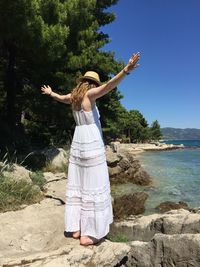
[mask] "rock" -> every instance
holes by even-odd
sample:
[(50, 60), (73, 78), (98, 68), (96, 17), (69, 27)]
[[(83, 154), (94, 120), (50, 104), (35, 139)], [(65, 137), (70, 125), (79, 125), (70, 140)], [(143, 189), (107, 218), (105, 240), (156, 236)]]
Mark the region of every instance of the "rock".
[(43, 172), (44, 176), (47, 181), (47, 182), (44, 187), (44, 188), (48, 195), (52, 196), (53, 198), (62, 200), (63, 202), (65, 201), (65, 197), (66, 179), (67, 179), (66, 174), (62, 172), (63, 173), (56, 173), (56, 174), (49, 172)]
[(141, 168), (139, 168), (138, 171), (135, 172), (135, 170), (130, 170), (132, 171), (130, 175), (130, 176), (132, 179), (128, 180), (132, 182), (135, 184), (146, 186), (152, 184), (152, 181), (149, 175), (146, 171)]
[[(112, 168), (109, 167), (109, 172), (111, 184), (125, 183), (130, 182), (134, 184), (142, 185), (143, 186), (151, 185), (152, 184), (152, 180), (150, 176), (148, 174), (141, 166), (138, 160), (133, 160), (135, 161), (131, 162), (128, 163), (127, 159), (123, 159), (122, 165), (120, 160), (119, 164), (116, 167)], [(129, 167), (127, 166), (129, 163)]]
[(16, 164), (13, 164), (12, 166), (12, 170), (10, 171), (5, 171), (3, 172), (4, 176), (10, 177), (12, 179), (16, 181), (24, 180), (29, 183), (32, 183), (32, 181), (30, 177), (31, 172), (24, 167)]
[[(200, 262), (200, 214), (191, 212), (183, 209), (175, 210), (170, 211), (164, 214), (154, 214), (146, 216), (136, 217), (132, 220), (115, 223), (122, 226), (116, 228), (118, 234), (122, 229), (122, 233), (127, 234), (132, 241), (128, 243), (117, 243), (106, 240), (97, 246), (84, 247), (79, 245), (79, 240), (75, 240), (71, 238), (66, 238), (63, 233), (64, 229), (64, 205), (60, 205), (60, 202), (54, 199), (46, 199), (39, 203), (26, 207), (22, 210), (8, 212), (0, 214), (0, 266), (47, 267), (84, 267), (93, 266), (97, 267), (120, 266), (147, 267), (159, 266), (168, 267), (172, 266), (181, 267), (186, 267), (191, 266), (198, 267)], [(56, 184), (65, 181), (63, 175), (59, 174), (54, 182), (52, 178), (55, 177), (48, 173), (49, 183), (55, 184), (55, 195), (58, 193)], [(59, 190), (63, 189), (62, 196), (65, 192), (65, 187), (62, 185)]]
[(48, 183), (61, 180), (66, 179), (67, 179), (67, 177), (65, 172), (59, 172), (55, 173), (49, 172), (43, 172), (43, 174), (47, 182)]
[(110, 180), (111, 184), (124, 183), (130, 182), (136, 184), (145, 186), (150, 185), (152, 184), (152, 180), (148, 174), (141, 166), (138, 160), (135, 159), (133, 155), (129, 153), (129, 151), (117, 153), (114, 153), (111, 148), (107, 145), (106, 152), (107, 164), (108, 164)]
[(147, 194), (143, 192), (137, 192), (130, 195), (125, 195), (121, 197), (118, 197), (114, 199), (113, 209), (114, 213), (114, 218), (117, 219), (121, 219), (126, 217), (130, 215), (135, 215), (144, 213), (145, 209), (144, 204), (147, 198), (148, 198), (148, 194)]
[(196, 213), (193, 213), (183, 209), (173, 210), (163, 214), (155, 214), (142, 216), (138, 218), (138, 217), (131, 219), (113, 223), (111, 229), (111, 234), (119, 233), (123, 234), (130, 240), (146, 241), (150, 241), (156, 233), (161, 233), (170, 235), (177, 234), (184, 234), (188, 233), (193, 234), (200, 233), (200, 214)]
[[(108, 167), (109, 175), (111, 183), (120, 183), (124, 182), (123, 176), (124, 178), (123, 171), (119, 166), (114, 166), (116, 167)], [(122, 180), (121, 178), (122, 176)]]
[(178, 235), (176, 234), (172, 236), (170, 235), (156, 234), (152, 240), (148, 242), (141, 242), (135, 241), (130, 244), (132, 248), (128, 255), (128, 260), (127, 265), (134, 267), (145, 267), (156, 266), (170, 267), (174, 266), (179, 267), (186, 267), (190, 266), (199, 267), (200, 259), (200, 234), (184, 234)]
[(29, 168), (34, 171), (40, 170), (46, 166), (48, 164), (50, 164), (52, 169), (63, 169), (63, 166), (66, 166), (68, 163), (68, 152), (61, 148), (57, 148), (53, 147), (51, 148), (47, 148), (43, 150), (38, 150), (34, 151), (31, 153), (29, 155), (24, 161), (24, 165), (25, 165)]
[(48, 251), (44, 250), (33, 253), (28, 254), (26, 253), (19, 255), (15, 259), (11, 258), (4, 258), (3, 262), (5, 267), (7, 266), (11, 267), (15, 266), (32, 267), (73, 267), (87, 267), (92, 266), (99, 267), (118, 266), (122, 266), (121, 263), (127, 263), (128, 259), (127, 255), (131, 249), (129, 245), (121, 243), (114, 243), (107, 240), (98, 246), (90, 247), (92, 246), (86, 247), (80, 246), (78, 240), (68, 239), (70, 240), (63, 240), (63, 244), (57, 249)]
[(182, 144), (180, 145), (168, 144), (156, 142), (157, 143), (121, 143), (117, 144), (117, 152), (120, 153), (126, 153), (135, 155), (142, 152), (147, 151), (156, 151), (171, 150), (180, 149), (184, 149), (184, 145)]
[(47, 160), (46, 156), (39, 150), (36, 151), (34, 151), (30, 153), (28, 157), (26, 157), (25, 161), (24, 159), (23, 165), (27, 167), (29, 169), (33, 171), (37, 171), (42, 169), (42, 168), (46, 166)]
[[(97, 246), (84, 247), (79, 245), (79, 240), (75, 240), (72, 238), (66, 238), (63, 233), (64, 229), (64, 205), (60, 205), (59, 201), (52, 199), (45, 199), (40, 203), (29, 206), (21, 210), (0, 214), (0, 229), (3, 229), (0, 233), (0, 266), (15, 266), (34, 267), (39, 266), (48, 267), (61, 266), (59, 267), (73, 266), (77, 267), (96, 266), (114, 266), (120, 263), (125, 258), (124, 262), (128, 260), (126, 255), (127, 255), (131, 248), (128, 244), (114, 243), (106, 240)], [(63, 195), (65, 191), (65, 187), (63, 185)], [(59, 180), (61, 183), (62, 179)]]
[(180, 201), (178, 202), (180, 203), (176, 203), (171, 201), (166, 201), (161, 203), (155, 208), (161, 212), (166, 212), (173, 209), (181, 209), (181, 208), (185, 209), (189, 209), (188, 205), (187, 204), (187, 203)]
[[(44, 200), (37, 204), (26, 206), (21, 210), (8, 212), (0, 214), (0, 266), (49, 267), (59, 266), (60, 267), (86, 267), (90, 266), (101, 267), (106, 267), (110, 266), (117, 267), (122, 266), (145, 267), (187, 267), (189, 266), (200, 267), (200, 208), (195, 208), (190, 211), (186, 209), (170, 210), (162, 214), (159, 213), (145, 216), (129, 216), (126, 221), (115, 221), (111, 227), (111, 234), (122, 234), (128, 237), (130, 243), (117, 243), (106, 240), (97, 246), (84, 247), (79, 245), (79, 240), (75, 240), (71, 238), (67, 238), (63, 235), (64, 227), (64, 206), (59, 199), (65, 200), (66, 180), (65, 173), (54, 174), (47, 172), (44, 175), (48, 183), (45, 185), (46, 193), (53, 197)], [(127, 215), (138, 214), (144, 210), (144, 204), (148, 196), (145, 192), (139, 192), (128, 196), (114, 199), (114, 214), (121, 211), (123, 219)], [(115, 158), (112, 162), (109, 168), (113, 170), (113, 177), (124, 172), (127, 176), (132, 177), (137, 173), (142, 172), (138, 161), (133, 157), (129, 157), (128, 152), (126, 155), (121, 153), (117, 153), (117, 165)], [(132, 167), (128, 166), (131, 161)], [(178, 203), (184, 206), (185, 203)]]
[(118, 152), (118, 148), (120, 144), (120, 141), (115, 141), (110, 143), (110, 147), (112, 148), (113, 152)]
[(134, 241), (129, 244), (115, 243), (107, 241), (96, 247), (85, 247), (79, 246), (77, 240), (66, 241), (66, 244), (61, 246), (55, 250), (45, 251), (40, 251), (29, 254), (26, 253), (19, 255), (15, 258), (3, 258), (2, 263), (6, 266), (14, 266), (35, 267), (52, 267), (56, 266), (63, 267), (85, 267), (89, 266), (102, 267), (114, 266), (113, 267), (123, 266), (142, 267), (155, 267), (159, 266), (168, 267), (173, 266), (182, 267), (186, 267), (190, 266), (199, 267), (200, 257), (199, 248), (200, 250), (200, 235), (187, 234), (170, 236), (168, 235), (156, 234), (152, 240), (148, 242)]
[(43, 152), (43, 153), (46, 157), (48, 162), (49, 161), (50, 162), (52, 167), (54, 167), (58, 169), (60, 168), (61, 170), (63, 167), (63, 166), (68, 164), (68, 155), (67, 151), (66, 151), (62, 148), (56, 148), (52, 147), (54, 148), (46, 149)]
[(119, 162), (119, 166), (122, 170), (126, 170), (130, 168), (130, 160), (128, 158), (120, 156), (122, 157), (120, 161)]
[(107, 163), (109, 167), (116, 167), (119, 162), (120, 161), (122, 157), (116, 153), (113, 153), (113, 151), (107, 147), (106, 151), (106, 155)]
[(200, 214), (200, 207), (196, 207), (194, 208), (190, 208), (190, 210), (191, 212)]

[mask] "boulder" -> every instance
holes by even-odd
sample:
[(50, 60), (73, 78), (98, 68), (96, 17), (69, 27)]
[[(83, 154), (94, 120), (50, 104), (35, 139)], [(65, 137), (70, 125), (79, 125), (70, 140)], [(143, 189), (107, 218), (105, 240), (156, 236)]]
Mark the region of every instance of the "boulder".
[[(80, 246), (79, 241), (72, 238), (66, 238), (64, 234), (64, 205), (61, 205), (60, 201), (54, 198), (52, 199), (48, 198), (37, 204), (31, 205), (21, 210), (0, 214), (0, 237), (0, 266), (11, 266), (38, 267), (42, 266), (51, 267), (58, 266), (62, 267), (71, 266), (79, 267), (94, 266), (114, 266), (120, 263), (131, 249), (129, 245), (121, 243), (115, 243), (105, 240), (97, 246), (90, 246), (88, 247)], [(50, 190), (46, 193), (51, 193), (54, 187), (54, 193), (57, 197), (61, 192), (62, 187), (62, 196), (65, 194), (65, 187), (62, 183), (65, 182), (61, 174), (57, 177), (58, 181), (53, 180), (49, 172), (44, 175), (47, 177), (50, 185), (52, 183)], [(61, 186), (58, 191), (57, 183), (61, 183)], [(127, 257), (125, 259), (127, 262)]]
[(122, 157), (116, 153), (113, 153), (112, 148), (111, 150), (109, 146), (108, 145), (106, 149), (106, 153), (107, 165), (110, 167), (116, 167), (119, 162), (120, 161)]
[(116, 219), (120, 219), (125, 218), (131, 215), (135, 215), (144, 213), (145, 209), (144, 205), (147, 198), (148, 198), (148, 194), (144, 192), (137, 192), (130, 195), (126, 195), (119, 197), (114, 198), (113, 208), (114, 214), (114, 218)]
[(119, 166), (111, 167), (108, 166), (109, 175), (110, 179), (110, 181), (112, 184), (117, 183), (123, 183), (124, 181), (123, 177), (124, 179), (123, 171)]
[[(67, 238), (63, 235), (64, 223), (63, 217), (64, 211), (64, 205), (59, 205), (56, 200), (46, 199), (39, 204), (35, 204), (22, 210), (0, 214), (0, 227), (2, 230), (0, 233), (0, 266), (49, 267), (59, 266), (60, 267), (83, 267), (92, 266), (101, 267), (116, 266), (148, 267), (159, 266), (168, 267), (172, 266), (185, 267), (192, 266), (199, 267), (200, 259), (200, 232), (199, 221), (200, 214), (194, 214), (188, 211), (184, 210), (171, 211), (165, 214), (156, 214), (139, 217), (137, 215), (134, 221), (138, 228), (138, 239), (127, 243), (117, 243), (106, 240), (98, 245), (85, 247), (79, 245), (79, 240), (75, 240), (71, 238)], [(162, 218), (164, 222), (165, 219), (173, 221), (173, 225), (166, 232), (162, 232), (163, 227), (158, 227), (159, 223), (155, 224), (155, 221)], [(143, 229), (148, 228), (148, 232), (156, 226), (157, 231), (146, 241), (139, 240), (141, 236), (144, 232)], [(130, 224), (130, 228), (135, 233), (135, 226), (132, 221), (125, 221)], [(175, 225), (179, 225), (180, 232), (174, 233), (173, 229)], [(130, 240), (133, 235), (130, 234)]]
[(147, 242), (135, 241), (131, 243), (131, 247), (132, 247), (131, 251), (127, 254), (128, 260), (127, 265), (134, 267), (149, 267), (153, 266), (174, 267), (172, 266), (181, 267), (186, 267), (190, 266), (199, 267), (200, 265), (200, 234), (180, 234), (170, 235), (156, 234), (151, 241)]
[(182, 234), (193, 234), (200, 233), (200, 214), (191, 212), (183, 209), (174, 210), (167, 212), (163, 214), (154, 214), (142, 216), (134, 216), (134, 218), (127, 218), (126, 220), (117, 222), (116, 220), (112, 225), (111, 230), (111, 234), (119, 233), (123, 234), (130, 240), (144, 241), (146, 242), (151, 240), (156, 233), (169, 234), (167, 235)]
[(152, 180), (151, 178), (145, 170), (141, 167), (140, 162), (136, 159), (135, 159), (134, 155), (129, 152), (129, 151), (117, 153), (112, 150), (108, 145), (106, 148), (106, 153), (107, 163), (109, 171), (110, 180), (111, 184), (124, 183), (130, 182), (136, 184), (145, 186), (150, 185), (152, 184)]
[(110, 147), (112, 148), (113, 152), (118, 152), (118, 148), (120, 144), (120, 141), (114, 141), (110, 143)]
[[(48, 198), (39, 203), (28, 206), (21, 210), (8, 212), (0, 214), (0, 266), (49, 267), (59, 266), (60, 267), (81, 267), (94, 266), (98, 267), (119, 266), (148, 267), (159, 266), (168, 267), (173, 266), (184, 267), (191, 266), (198, 267), (200, 262), (200, 213), (198, 208), (195, 213), (182, 209), (176, 210), (172, 210), (164, 214), (154, 214), (146, 216), (136, 216), (129, 221), (115, 222), (115, 229), (117, 234), (122, 233), (129, 236), (130, 243), (120, 243), (112, 242), (106, 239), (96, 246), (80, 246), (79, 241), (72, 238), (66, 238), (63, 233), (64, 231), (64, 205), (62, 205), (58, 198)], [(55, 195), (64, 197), (65, 192), (65, 188), (64, 184), (66, 181), (63, 173), (56, 175), (45, 173), (49, 185), (52, 184), (47, 189)], [(146, 198), (141, 196), (140, 199)], [(130, 202), (125, 205), (129, 206)]]
[(65, 189), (66, 191), (66, 182), (67, 176), (66, 178), (66, 173), (62, 172), (63, 173), (57, 173), (45, 172), (43, 173), (46, 180), (47, 181), (44, 187), (45, 191), (48, 196), (58, 200), (60, 200), (61, 204), (65, 202), (66, 194)]
[(54, 148), (45, 149), (43, 152), (43, 153), (46, 157), (48, 162), (50, 162), (51, 166), (52, 166), (58, 169), (63, 167), (63, 166), (68, 164), (68, 157), (69, 155), (67, 151), (66, 151), (62, 148), (56, 148), (52, 147)]
[(131, 167), (134, 167), (132, 166), (134, 165), (130, 166), (130, 159), (126, 158), (128, 157), (122, 157), (121, 155), (121, 160), (119, 162), (119, 167), (123, 170), (127, 170)]
[(15, 164), (13, 164), (11, 170), (12, 171), (5, 171), (3, 172), (4, 176), (7, 176), (12, 179), (16, 181), (24, 180), (29, 183), (32, 183), (32, 181), (30, 177), (31, 171), (27, 170), (25, 167)]
[(30, 153), (24, 161), (24, 163), (23, 164), (33, 171), (41, 170), (43, 168), (48, 164), (50, 164), (52, 169), (63, 169), (63, 166), (66, 166), (68, 163), (68, 152), (61, 148), (50, 147), (52, 148), (47, 148), (43, 150), (37, 150)]
[(156, 205), (156, 209), (161, 212), (166, 212), (170, 210), (185, 209), (189, 209), (188, 204), (182, 201), (180, 201), (177, 203), (170, 201), (166, 201), (161, 203), (157, 206)]
[(33, 171), (37, 171), (40, 170), (46, 166), (47, 160), (46, 155), (43, 154), (42, 151), (38, 150), (31, 152), (25, 159), (23, 163), (23, 165), (27, 167), (29, 169)]
[(149, 174), (141, 167), (139, 167), (139, 168), (135, 170), (134, 168), (130, 169), (129, 169), (128, 173), (130, 178), (129, 181), (135, 184), (141, 185), (144, 186), (150, 185), (152, 184), (152, 180)]

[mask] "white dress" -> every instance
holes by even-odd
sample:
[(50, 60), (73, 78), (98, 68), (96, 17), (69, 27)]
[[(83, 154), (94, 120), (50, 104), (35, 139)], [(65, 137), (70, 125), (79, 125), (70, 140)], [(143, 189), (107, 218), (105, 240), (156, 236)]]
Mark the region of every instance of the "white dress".
[(79, 111), (73, 111), (73, 115), (76, 122), (76, 126), (71, 146), (70, 153), (68, 171), (68, 179), (66, 193), (65, 218), (65, 231), (68, 232), (81, 231), (81, 236), (91, 236), (99, 239), (107, 235), (109, 231), (109, 226), (113, 221), (113, 214), (111, 198), (109, 177), (101, 126), (99, 119), (100, 117), (96, 103), (91, 111), (87, 112), (82, 109)]

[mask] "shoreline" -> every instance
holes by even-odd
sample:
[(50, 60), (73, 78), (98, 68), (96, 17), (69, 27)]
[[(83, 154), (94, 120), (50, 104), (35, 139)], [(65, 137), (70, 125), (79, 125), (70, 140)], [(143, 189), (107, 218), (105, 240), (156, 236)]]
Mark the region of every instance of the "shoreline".
[(113, 142), (111, 145), (117, 153), (123, 152), (130, 153), (134, 155), (135, 155), (148, 151), (163, 151), (170, 150), (185, 149), (186, 147), (182, 144), (178, 145), (172, 144), (167, 144), (158, 142), (152, 143), (145, 143), (139, 144), (129, 143), (125, 143)]
[[(47, 182), (45, 185), (45, 194), (53, 197), (47, 197), (40, 202), (30, 205), (25, 205), (22, 209), (15, 211), (10, 211), (0, 214), (0, 226), (3, 230), (0, 234), (1, 241), (0, 252), (0, 266), (22, 266), (31, 267), (42, 266), (46, 267), (59, 265), (60, 267), (71, 266), (120, 266), (126, 259), (127, 265), (148, 267), (151, 262), (153, 266), (164, 263), (159, 260), (163, 259), (167, 262), (177, 262), (181, 264), (187, 262), (195, 267), (199, 266), (200, 232), (200, 207), (189, 209), (178, 208), (162, 213), (158, 211), (148, 214), (131, 215), (124, 219), (118, 221), (114, 219), (113, 224), (111, 224), (109, 231), (111, 238), (107, 238), (96, 246), (81, 247), (78, 240), (68, 237), (62, 234), (62, 228), (64, 231), (64, 222), (63, 218), (64, 210), (64, 205), (60, 200), (65, 199), (65, 189), (67, 177), (64, 172), (60, 172), (54, 173), (49, 171), (45, 171), (45, 175)], [(110, 153), (109, 161), (111, 165), (118, 164), (115, 168), (119, 169), (119, 165), (125, 169), (129, 166), (127, 154), (137, 162), (132, 151), (145, 152), (142, 148), (144, 144), (135, 145), (125, 144), (120, 144), (118, 153)], [(137, 199), (140, 205), (144, 198), (144, 194), (139, 194)], [(137, 201), (130, 200), (126, 207), (135, 206)], [(124, 148), (125, 155), (123, 159), (123, 152), (119, 151)], [(149, 143), (144, 146), (149, 148)], [(154, 150), (154, 145), (150, 144)]]
[[(160, 152), (165, 151), (184, 151), (188, 149), (188, 147), (183, 145), (166, 144), (160, 143), (156, 143), (134, 144), (127, 144), (117, 143), (115, 147), (115, 153), (121, 156), (125, 155), (125, 157), (129, 158), (133, 157), (138, 163), (141, 167), (148, 175), (151, 179), (152, 183), (148, 185), (153, 188), (159, 187), (157, 183), (158, 182), (155, 176), (155, 173), (152, 174), (149, 169), (145, 167), (143, 160), (143, 156), (147, 155), (147, 158), (149, 158), (149, 155), (143, 153), (147, 151), (148, 152), (153, 156), (154, 153), (151, 153), (152, 152), (156, 151)], [(155, 201), (151, 199), (150, 204), (144, 204), (148, 211), (147, 214), (143, 214), (145, 215), (152, 214), (156, 212), (155, 210), (149, 213), (149, 207), (152, 208), (152, 204)], [(126, 183), (125, 183), (120, 186), (124, 189), (121, 189), (121, 190), (127, 193), (128, 192), (131, 193), (129, 189), (125, 186)], [(178, 201), (179, 200), (175, 197), (171, 196), (170, 201), (174, 202), (174, 203)], [(162, 203), (162, 198), (155, 206)], [(199, 205), (194, 205), (193, 208), (197, 207)], [(159, 155), (160, 153), (156, 154), (160, 157)], [(150, 160), (151, 160), (151, 156), (150, 155)], [(150, 192), (151, 194), (151, 190), (150, 188)], [(154, 200), (154, 195), (153, 198)]]

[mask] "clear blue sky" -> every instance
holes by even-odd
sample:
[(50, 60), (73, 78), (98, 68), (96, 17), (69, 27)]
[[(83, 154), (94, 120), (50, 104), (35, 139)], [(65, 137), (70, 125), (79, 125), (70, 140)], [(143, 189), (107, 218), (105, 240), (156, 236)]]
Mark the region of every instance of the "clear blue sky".
[(144, 116), (150, 125), (156, 118), (162, 127), (189, 128), (200, 128), (200, 0), (119, 0), (118, 4), (107, 10), (116, 13), (116, 20), (102, 28), (103, 32), (109, 35), (111, 42), (104, 47), (103, 50), (115, 52), (115, 58), (127, 62), (130, 56), (134, 52), (141, 52), (140, 67), (134, 71), (131, 75), (127, 76), (118, 87), (124, 96), (122, 103), (128, 110), (133, 109), (138, 109)]

